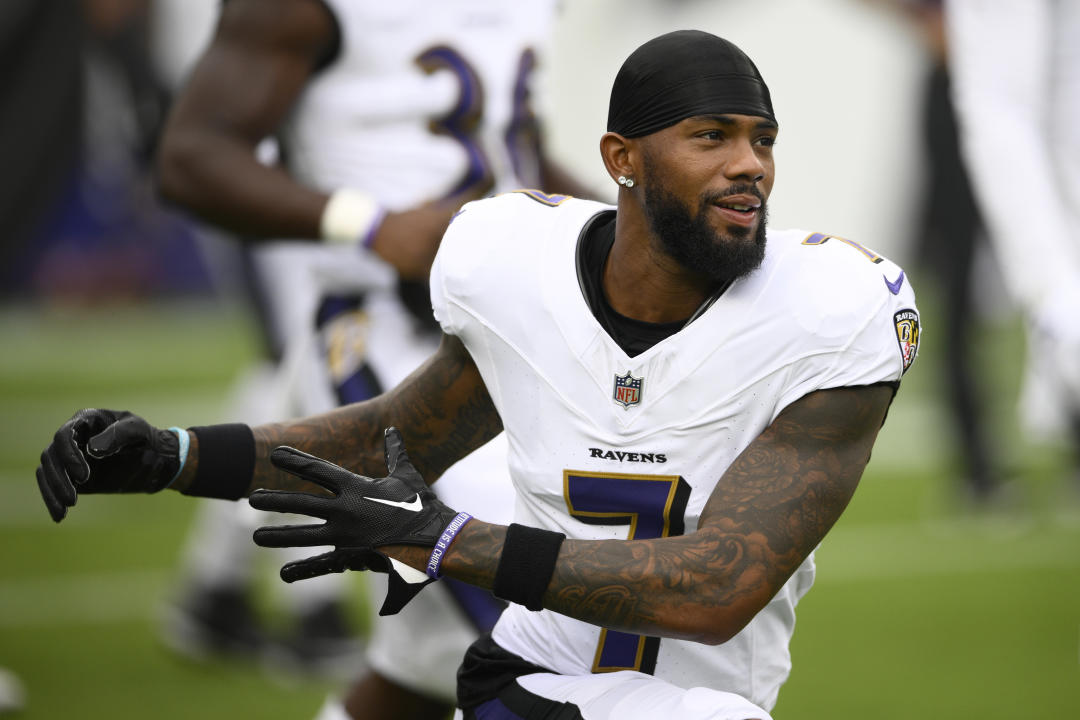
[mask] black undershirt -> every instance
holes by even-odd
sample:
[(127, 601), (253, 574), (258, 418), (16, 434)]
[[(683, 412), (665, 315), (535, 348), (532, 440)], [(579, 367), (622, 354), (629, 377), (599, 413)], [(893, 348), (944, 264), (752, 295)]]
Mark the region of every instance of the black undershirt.
[[(602, 278), (605, 262), (614, 243), (615, 233), (615, 211), (605, 211), (592, 219), (582, 230), (577, 249), (577, 270), (579, 281), (590, 309), (605, 330), (630, 357), (634, 357), (685, 327), (689, 319), (666, 323), (652, 323), (640, 321), (621, 315), (610, 306), (602, 290)], [(870, 386), (885, 385), (897, 391), (899, 384), (898, 380), (870, 383)], [(712, 299), (716, 299), (726, 290), (726, 286), (716, 292)]]
[(605, 211), (592, 219), (583, 230), (578, 242), (577, 257), (578, 277), (587, 302), (594, 315), (604, 329), (630, 357), (636, 356), (683, 328), (686, 323), (686, 319), (673, 322), (659, 323), (646, 322), (627, 317), (614, 310), (607, 300), (602, 288), (602, 278), (605, 264), (615, 239), (615, 211)]

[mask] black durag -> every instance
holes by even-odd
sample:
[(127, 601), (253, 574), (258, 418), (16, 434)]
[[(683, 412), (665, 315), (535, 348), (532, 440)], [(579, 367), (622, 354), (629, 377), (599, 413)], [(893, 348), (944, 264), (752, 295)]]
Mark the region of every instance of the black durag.
[(769, 91), (758, 69), (746, 54), (731, 42), (705, 32), (694, 30), (681, 30), (662, 35), (643, 44), (626, 59), (615, 79), (610, 98), (607, 129), (628, 138), (642, 137), (694, 116), (731, 113), (763, 117), (776, 123)]

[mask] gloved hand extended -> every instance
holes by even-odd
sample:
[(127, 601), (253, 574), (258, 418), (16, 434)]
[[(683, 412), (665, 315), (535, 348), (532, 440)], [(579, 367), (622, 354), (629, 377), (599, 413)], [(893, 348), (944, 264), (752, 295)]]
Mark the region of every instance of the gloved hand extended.
[(67, 509), (75, 505), (78, 495), (96, 493), (155, 493), (168, 486), (181, 468), (179, 436), (172, 431), (158, 429), (130, 412), (99, 409), (85, 409), (78, 412), (57, 430), (51, 443), (42, 453), (36, 475), (40, 492), (53, 520), (59, 523), (66, 515)]
[(270, 460), (277, 467), (330, 491), (333, 497), (302, 492), (258, 490), (249, 497), (249, 504), (256, 509), (307, 515), (325, 520), (324, 524), (270, 526), (257, 529), (254, 534), (256, 544), (266, 547), (335, 546), (334, 551), (284, 565), (279, 574), (288, 582), (346, 570), (371, 570), (389, 573), (388, 591), (379, 615), (395, 614), (425, 586), (432, 581), (426, 574), (386, 555), (377, 548), (389, 545), (413, 545), (432, 549), (457, 513), (439, 500), (408, 459), (400, 432), (393, 427), (385, 431), (385, 455), (389, 475), (376, 479), (355, 474), (336, 465), (290, 447), (275, 447)]

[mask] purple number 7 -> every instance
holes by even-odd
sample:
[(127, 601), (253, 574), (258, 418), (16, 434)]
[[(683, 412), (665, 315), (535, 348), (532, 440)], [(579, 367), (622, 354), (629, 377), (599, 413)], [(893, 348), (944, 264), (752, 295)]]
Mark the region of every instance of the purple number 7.
[[(684, 516), (691, 489), (682, 477), (675, 475), (646, 475), (568, 471), (564, 473), (564, 495), (570, 514), (582, 522), (599, 525), (629, 525), (628, 539), (645, 539), (681, 535), (684, 531)], [(638, 635), (604, 628), (601, 632), (592, 672), (634, 670), (650, 674), (654, 671), (661, 638)]]

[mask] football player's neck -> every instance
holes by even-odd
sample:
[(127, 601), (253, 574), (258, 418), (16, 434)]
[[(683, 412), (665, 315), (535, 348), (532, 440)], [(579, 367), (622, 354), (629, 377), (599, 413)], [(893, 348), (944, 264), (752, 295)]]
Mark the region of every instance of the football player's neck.
[(614, 310), (627, 317), (646, 322), (660, 323), (675, 322), (689, 318), (715, 291), (713, 284), (707, 277), (689, 271), (659, 249), (661, 245), (652, 236), (645, 218), (632, 212), (624, 212), (625, 206), (621, 208), (616, 220), (615, 242), (606, 261), (603, 274), (603, 287), (606, 298)]

